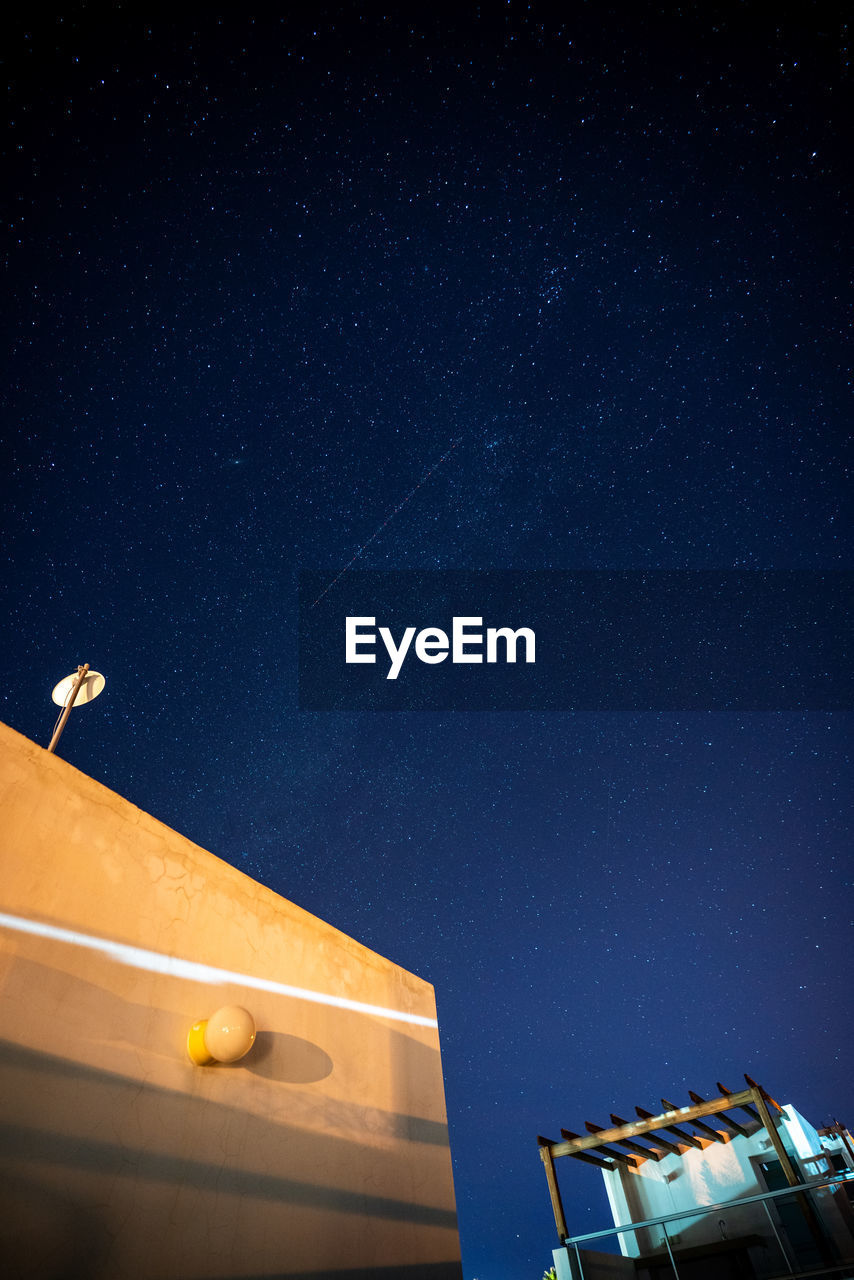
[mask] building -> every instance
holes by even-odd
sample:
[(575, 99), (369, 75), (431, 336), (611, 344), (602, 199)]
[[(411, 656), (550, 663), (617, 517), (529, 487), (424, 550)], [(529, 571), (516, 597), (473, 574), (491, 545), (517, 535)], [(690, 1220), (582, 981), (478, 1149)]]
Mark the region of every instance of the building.
[[(211, 1280), (215, 1278), (340, 1277), (350, 1280), (459, 1280), (461, 1270), (433, 987), (242, 874), (32, 742), (0, 724), (0, 1255), (7, 1280)], [(258, 1030), (254, 1044), (240, 1061), (195, 1065), (188, 1053), (188, 1032), (222, 1005), (248, 1009)]]
[[(538, 1138), (561, 1246), (553, 1255), (559, 1280), (595, 1280), (637, 1275), (647, 1280), (746, 1280), (779, 1276), (854, 1277), (854, 1214), (850, 1198), (854, 1185), (854, 1152), (849, 1133), (839, 1124), (818, 1132), (792, 1106), (780, 1107), (763, 1088), (746, 1076), (747, 1088), (733, 1094), (719, 1083), (717, 1096), (707, 1099), (691, 1092), (691, 1105), (678, 1107), (662, 1098), (662, 1112), (655, 1115), (637, 1106), (634, 1122), (612, 1113), (609, 1127), (586, 1123), (587, 1136), (563, 1129), (561, 1142)], [(614, 1225), (602, 1231), (574, 1237), (567, 1229), (554, 1161), (565, 1155), (599, 1167), (604, 1181)]]

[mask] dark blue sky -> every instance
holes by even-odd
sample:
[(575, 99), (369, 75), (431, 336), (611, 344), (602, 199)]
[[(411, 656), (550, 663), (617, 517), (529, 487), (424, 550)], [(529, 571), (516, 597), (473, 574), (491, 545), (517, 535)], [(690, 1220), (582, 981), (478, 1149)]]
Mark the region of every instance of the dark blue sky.
[[(298, 571), (369, 569), (837, 569), (850, 567), (849, 218), (844, 94), (851, 75), (842, 6), (799, 4), (774, 17), (751, 5), (522, 5), (313, 6), (273, 19), (238, 7), (146, 21), (128, 9), (68, 5), (7, 26), (5, 421), (2, 718), (41, 743), (51, 736), (51, 686), (83, 660), (108, 676), (100, 702), (74, 714), (60, 749), (66, 759), (254, 877), (436, 985), (466, 1278), (537, 1277), (550, 1261), (553, 1224), (535, 1137), (713, 1090), (717, 1079), (737, 1089), (745, 1071), (816, 1122), (852, 1119), (850, 989), (850, 714), (300, 713), (296, 700)], [(597, 1172), (564, 1168), (571, 1230), (607, 1225)]]

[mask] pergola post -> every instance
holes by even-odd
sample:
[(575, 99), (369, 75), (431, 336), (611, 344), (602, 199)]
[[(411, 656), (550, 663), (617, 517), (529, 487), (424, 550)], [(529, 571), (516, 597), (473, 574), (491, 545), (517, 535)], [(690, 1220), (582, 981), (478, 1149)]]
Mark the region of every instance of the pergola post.
[(540, 1156), (544, 1166), (559, 1240), (563, 1245), (568, 1234), (560, 1192), (557, 1180), (553, 1157), (547, 1140), (541, 1139), (539, 1148)]
[[(758, 1086), (752, 1085), (751, 1090), (757, 1111), (770, 1139), (787, 1181), (791, 1187), (802, 1186), (769, 1111), (761, 1090)], [(834, 1261), (825, 1236), (809, 1196), (803, 1191), (798, 1191), (796, 1198), (803, 1215), (825, 1265), (831, 1265)]]

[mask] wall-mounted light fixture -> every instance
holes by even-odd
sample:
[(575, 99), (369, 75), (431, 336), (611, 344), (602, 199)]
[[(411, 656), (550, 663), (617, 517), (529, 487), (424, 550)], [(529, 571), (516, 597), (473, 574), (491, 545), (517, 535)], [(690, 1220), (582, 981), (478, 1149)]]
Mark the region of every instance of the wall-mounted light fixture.
[(206, 1065), (215, 1061), (229, 1063), (239, 1060), (250, 1050), (257, 1035), (254, 1020), (249, 1012), (240, 1006), (228, 1005), (220, 1008), (208, 1019), (195, 1022), (189, 1031), (187, 1047), (190, 1058), (197, 1065)]

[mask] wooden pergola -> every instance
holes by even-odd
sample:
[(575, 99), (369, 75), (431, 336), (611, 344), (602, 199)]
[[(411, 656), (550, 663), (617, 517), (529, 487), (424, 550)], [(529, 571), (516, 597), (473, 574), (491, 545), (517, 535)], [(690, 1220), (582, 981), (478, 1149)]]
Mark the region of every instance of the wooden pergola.
[[(719, 1096), (707, 1100), (689, 1090), (692, 1106), (676, 1107), (665, 1099), (661, 1099), (663, 1110), (658, 1116), (635, 1106), (638, 1120), (629, 1122), (611, 1113), (611, 1127), (602, 1127), (586, 1121), (587, 1137), (561, 1128), (561, 1142), (538, 1136), (539, 1151), (545, 1170), (559, 1239), (563, 1244), (569, 1235), (555, 1169), (555, 1160), (566, 1155), (611, 1171), (621, 1164), (637, 1169), (644, 1160), (660, 1161), (667, 1154), (681, 1155), (690, 1148), (704, 1149), (713, 1142), (726, 1143), (735, 1135), (747, 1136), (764, 1126), (789, 1185), (796, 1186), (800, 1181), (783, 1144), (770, 1108), (779, 1114), (783, 1109), (762, 1087), (745, 1074), (747, 1089), (732, 1093), (718, 1082)], [(709, 1116), (716, 1116), (725, 1128), (723, 1133), (704, 1122)], [(749, 1118), (747, 1124), (728, 1115), (731, 1110)], [(813, 1216), (812, 1207), (803, 1196), (808, 1222)], [(690, 1126), (695, 1132), (687, 1133), (684, 1126)]]

